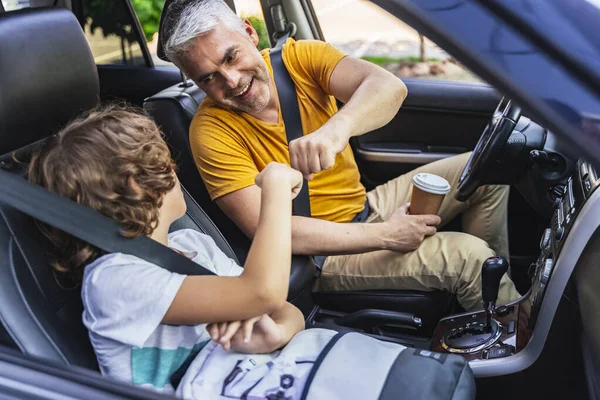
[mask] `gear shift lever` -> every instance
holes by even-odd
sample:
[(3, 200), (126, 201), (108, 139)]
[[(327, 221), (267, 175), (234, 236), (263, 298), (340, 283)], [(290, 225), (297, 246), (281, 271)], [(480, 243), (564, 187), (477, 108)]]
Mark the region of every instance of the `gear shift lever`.
[(492, 319), (498, 294), (501, 278), (507, 272), (509, 264), (507, 260), (501, 257), (491, 257), (483, 262), (481, 277), (483, 305), (485, 312), (485, 321), (481, 318), (474, 319), (477, 314), (472, 314), (472, 318), (464, 320), (464, 324), (456, 326), (446, 332), (442, 338), (442, 347), (449, 352), (458, 353), (471, 353), (488, 348), (498, 341), (502, 333), (502, 325), (497, 321)]
[(505, 258), (501, 257), (490, 257), (483, 263), (481, 276), (482, 280), (482, 289), (483, 307), (486, 313), (486, 328), (491, 330), (491, 317), (495, 309), (501, 278), (507, 272), (509, 264)]

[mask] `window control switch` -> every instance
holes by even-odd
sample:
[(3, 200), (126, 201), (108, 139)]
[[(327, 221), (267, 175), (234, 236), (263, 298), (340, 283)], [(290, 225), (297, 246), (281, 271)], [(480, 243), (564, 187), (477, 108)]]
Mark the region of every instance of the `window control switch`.
[(490, 359), (506, 357), (511, 355), (512, 353), (512, 346), (508, 345), (503, 345), (499, 346), (495, 346), (491, 348), (487, 351), (486, 358), (486, 359)]

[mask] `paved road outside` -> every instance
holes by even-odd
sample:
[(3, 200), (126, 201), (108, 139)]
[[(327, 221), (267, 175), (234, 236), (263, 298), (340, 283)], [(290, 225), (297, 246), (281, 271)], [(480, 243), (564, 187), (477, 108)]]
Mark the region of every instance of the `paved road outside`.
[[(419, 35), (415, 30), (376, 5), (366, 0), (313, 0), (312, 2), (326, 40), (344, 51), (357, 57), (365, 56), (386, 56), (392, 58), (398, 58), (419, 55)], [(447, 54), (430, 41), (426, 41), (426, 57), (447, 58)]]
[[(326, 40), (346, 53), (356, 57), (385, 57), (388, 61), (381, 65), (401, 78), (412, 77), (422, 77), (430, 79), (469, 81), (479, 81), (476, 77), (456, 64), (444, 61), (451, 57), (431, 41), (425, 39), (425, 58), (442, 60), (442, 62), (415, 63), (406, 59), (410, 57), (420, 57), (420, 39), (418, 33), (409, 26), (368, 0), (311, 0)], [(258, 0), (236, 0), (236, 7), (239, 15), (255, 15), (262, 16)]]
[[(326, 40), (347, 53), (357, 57), (365, 56), (384, 56), (395, 58), (419, 55), (419, 37), (416, 31), (379, 7), (367, 0), (311, 0)], [(239, 15), (257, 15), (262, 16), (258, 0), (235, 0), (237, 10)], [(447, 54), (430, 41), (426, 41), (426, 57), (447, 58)]]

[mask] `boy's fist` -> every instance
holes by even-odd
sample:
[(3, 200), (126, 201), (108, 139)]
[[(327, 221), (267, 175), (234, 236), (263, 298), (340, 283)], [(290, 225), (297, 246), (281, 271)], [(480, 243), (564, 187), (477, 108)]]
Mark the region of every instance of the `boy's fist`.
[(293, 200), (298, 194), (302, 186), (303, 178), (301, 173), (284, 164), (272, 162), (267, 165), (265, 169), (258, 174), (255, 179), (255, 184), (262, 189), (263, 189), (269, 185), (279, 186), (284, 185), (291, 191)]

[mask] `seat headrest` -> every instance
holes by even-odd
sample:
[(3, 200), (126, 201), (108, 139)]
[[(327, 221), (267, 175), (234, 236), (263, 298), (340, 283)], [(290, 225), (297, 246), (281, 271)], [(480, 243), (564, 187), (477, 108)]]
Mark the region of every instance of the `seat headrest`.
[(99, 85), (97, 69), (89, 46), (79, 22), (71, 12), (65, 9), (53, 8), (35, 8), (0, 14), (0, 156), (40, 140), (54, 133), (81, 112), (97, 105), (99, 100)]

